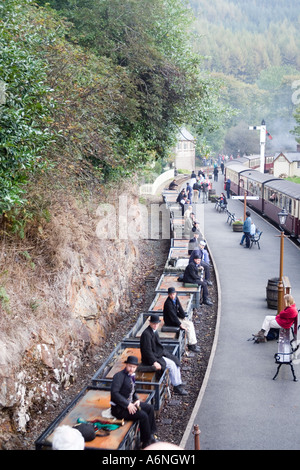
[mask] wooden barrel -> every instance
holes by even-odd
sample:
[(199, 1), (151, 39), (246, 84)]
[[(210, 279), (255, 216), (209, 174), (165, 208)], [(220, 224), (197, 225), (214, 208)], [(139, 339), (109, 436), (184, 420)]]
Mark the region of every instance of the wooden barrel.
[(266, 295), (268, 306), (268, 308), (273, 309), (277, 309), (278, 303), (278, 286), (279, 278), (272, 278), (268, 280), (268, 283), (266, 289)]

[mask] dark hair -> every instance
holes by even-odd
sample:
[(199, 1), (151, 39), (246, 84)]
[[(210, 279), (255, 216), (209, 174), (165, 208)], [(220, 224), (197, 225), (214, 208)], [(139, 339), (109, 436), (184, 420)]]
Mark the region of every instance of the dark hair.
[(246, 214), (248, 217), (251, 215), (249, 211), (247, 211)]

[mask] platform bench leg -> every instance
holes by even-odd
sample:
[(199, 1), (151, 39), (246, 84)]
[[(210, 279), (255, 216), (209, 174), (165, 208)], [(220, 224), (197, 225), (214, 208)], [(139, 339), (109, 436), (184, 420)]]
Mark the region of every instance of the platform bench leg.
[(279, 364), (277, 368), (277, 370), (275, 376), (274, 375), (273, 380), (275, 380), (278, 375), (280, 369), (282, 364)]

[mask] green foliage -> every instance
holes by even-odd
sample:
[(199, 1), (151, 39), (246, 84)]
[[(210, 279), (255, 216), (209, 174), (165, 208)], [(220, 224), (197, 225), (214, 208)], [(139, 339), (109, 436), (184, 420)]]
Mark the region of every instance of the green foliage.
[(26, 2), (10, 0), (0, 7), (0, 81), (5, 84), (5, 94), (0, 107), (0, 214), (24, 202), (24, 192), (23, 188), (29, 177), (33, 172), (44, 167), (46, 162), (41, 157), (51, 138), (51, 133), (48, 127), (50, 113), (53, 103), (49, 95), (51, 91), (47, 83), (47, 65), (37, 51), (40, 40), (38, 32), (26, 25)]
[[(202, 74), (200, 57), (193, 52), (191, 45), (192, 23), (193, 17), (187, 4), (179, 0), (95, 0), (62, 1), (54, 0), (49, 3), (74, 25), (68, 32), (69, 41), (93, 52), (101, 62), (105, 59), (112, 69), (111, 76), (121, 76), (124, 81), (121, 85), (123, 103), (110, 121), (114, 132), (110, 134), (114, 154), (113, 159), (98, 159), (105, 179), (116, 176), (120, 171), (122, 176), (130, 175), (134, 171), (138, 171), (150, 161), (156, 158), (164, 159), (168, 157), (170, 149), (174, 143), (178, 130), (183, 124), (192, 124), (197, 133), (202, 133), (205, 127), (215, 128), (219, 126), (225, 113), (218, 101), (218, 84)], [(94, 154), (92, 162), (96, 165), (98, 156)], [(44, 1), (40, 0), (40, 4), (45, 5)], [(118, 164), (119, 159), (123, 160)]]
[(220, 86), (218, 81), (203, 73), (200, 56), (194, 52), (191, 43), (193, 16), (187, 2), (180, 0), (40, 0), (7, 0), (0, 8), (0, 83), (5, 84), (5, 95), (0, 95), (0, 213), (7, 227), (22, 237), (26, 236), (26, 226), (36, 224), (42, 217), (33, 205), (29, 191), (40, 176), (51, 168), (51, 178), (60, 178), (60, 185), (80, 184), (84, 177), (98, 185), (141, 173), (155, 161), (164, 162), (168, 160), (179, 127), (189, 124), (198, 135), (220, 128), (223, 120), (227, 119), (227, 107), (220, 106)]

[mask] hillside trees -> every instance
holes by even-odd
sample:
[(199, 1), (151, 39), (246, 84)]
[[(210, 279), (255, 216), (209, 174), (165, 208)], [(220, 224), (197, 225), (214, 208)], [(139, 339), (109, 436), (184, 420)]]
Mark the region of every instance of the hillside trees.
[(7, 211), (24, 200), (23, 189), (30, 172), (44, 167), (46, 162), (42, 156), (51, 139), (51, 132), (49, 128), (51, 121), (50, 113), (54, 105), (51, 95), (51, 90), (47, 81), (47, 63), (35, 51), (39, 44), (39, 33), (32, 28), (22, 29), (19, 25), (23, 12), (22, 5), (18, 2), (9, 0), (0, 7), (0, 79), (2, 83), (2, 99), (0, 107), (0, 213)]
[[(189, 0), (196, 16), (194, 45), (197, 51), (205, 57), (203, 65), (209, 72), (222, 77), (225, 85), (224, 100), (236, 110), (236, 115), (223, 128), (223, 143), (228, 130), (230, 134), (227, 140), (233, 146), (235, 133), (240, 130), (239, 121), (252, 125), (264, 119), (274, 139), (267, 142), (267, 151), (281, 151), (283, 146), (292, 150), (296, 148), (290, 133), (294, 126), (292, 97), (294, 84), (300, 79), (299, 33), (299, 18), (296, 0), (273, 0), (272, 5), (266, 0), (249, 2), (245, 0)], [(219, 152), (225, 149), (221, 140), (214, 139), (214, 151)], [(255, 152), (257, 148), (252, 146), (252, 138), (245, 147)], [(228, 153), (237, 153), (237, 148), (225, 146)]]
[(219, 85), (201, 72), (199, 55), (193, 53), (191, 46), (191, 25), (193, 17), (190, 10), (185, 3), (178, 0), (146, 0), (142, 2), (138, 0), (88, 0), (79, 0), (75, 2), (64, 0), (52, 0), (51, 5), (74, 24), (67, 36), (70, 42), (78, 44), (87, 50), (91, 50), (100, 58), (106, 57), (114, 67), (121, 67), (132, 86), (130, 95), (124, 91), (125, 100), (129, 99), (136, 108), (137, 114), (130, 117), (121, 110), (116, 119), (120, 137), (116, 142), (120, 149), (120, 153), (126, 156), (128, 149), (136, 150), (136, 156), (132, 155), (125, 160), (136, 164), (143, 162), (148, 154), (155, 158), (167, 159), (179, 127), (184, 123), (192, 125), (199, 134), (206, 127), (217, 127), (226, 115), (226, 111), (218, 103)]
[(5, 103), (1, 105), (1, 173), (3, 181), (1, 192), (1, 210), (6, 211), (25, 202), (21, 195), (28, 180), (33, 181), (36, 170), (45, 170), (45, 163), (49, 161), (56, 174), (75, 172), (75, 178), (87, 171), (99, 184), (129, 176), (140, 171), (150, 162), (167, 159), (179, 128), (182, 124), (191, 125), (200, 133), (205, 129), (213, 130), (226, 116), (226, 109), (219, 106), (219, 84), (202, 72), (199, 56), (193, 53), (190, 42), (191, 11), (184, 2), (177, 0), (110, 0), (55, 0), (34, 2), (30, 0), (8, 0), (1, 8), (1, 46), (0, 79), (6, 86)]

